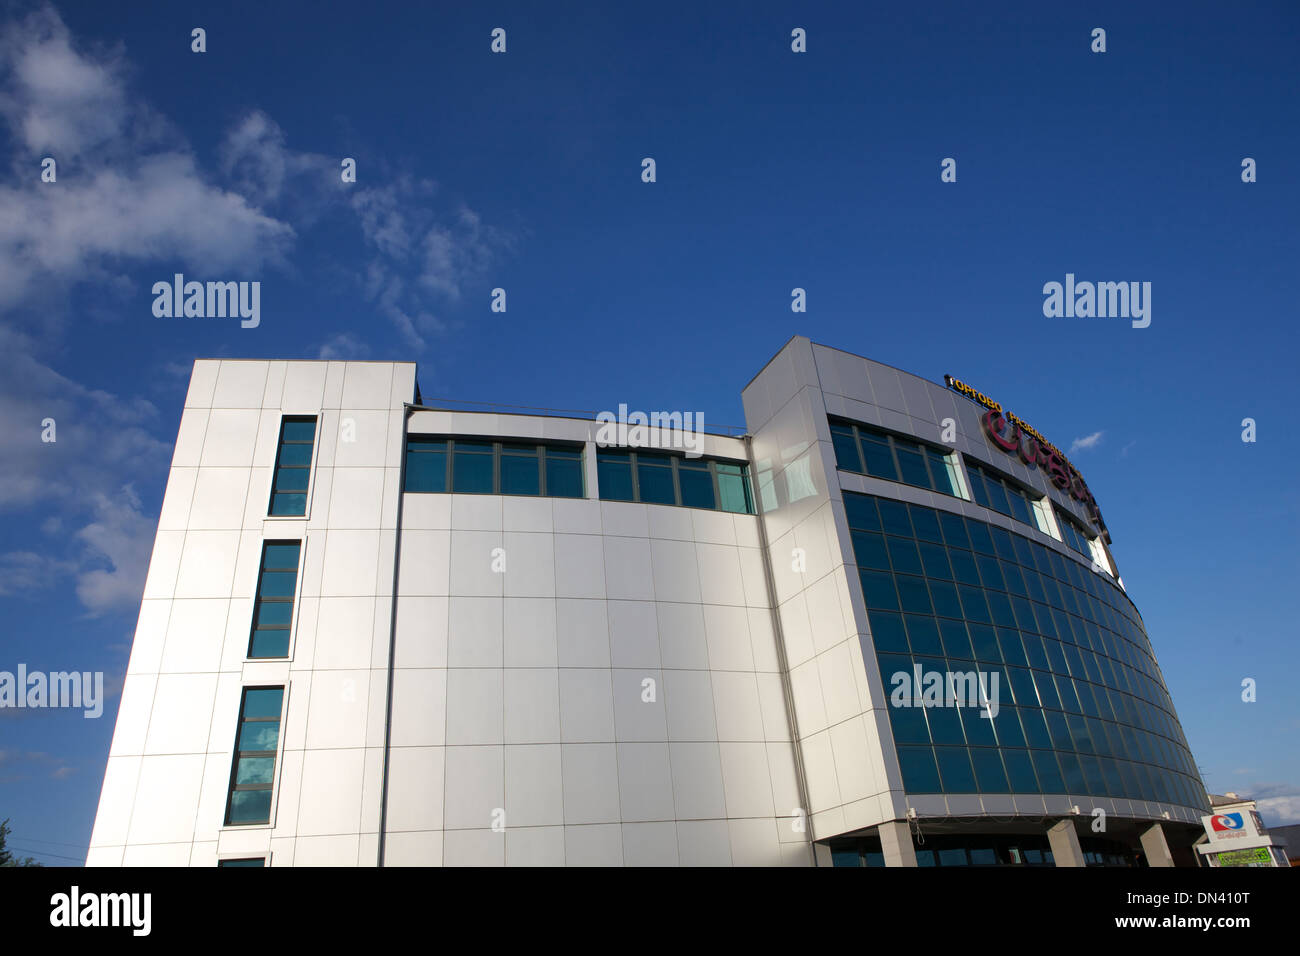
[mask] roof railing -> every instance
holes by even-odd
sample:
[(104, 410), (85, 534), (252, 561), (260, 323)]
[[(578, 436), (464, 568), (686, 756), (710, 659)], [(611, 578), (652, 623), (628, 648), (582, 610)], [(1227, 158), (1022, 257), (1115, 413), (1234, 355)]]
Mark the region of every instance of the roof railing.
[[(442, 398), (420, 397), (420, 402), (412, 407), (423, 410), (444, 411), (493, 412), (501, 414), (535, 415), (547, 417), (579, 418), (594, 421), (601, 412), (587, 409), (571, 409)], [(704, 433), (732, 437), (742, 437), (747, 431), (744, 426), (717, 424), (706, 424), (703, 429)]]

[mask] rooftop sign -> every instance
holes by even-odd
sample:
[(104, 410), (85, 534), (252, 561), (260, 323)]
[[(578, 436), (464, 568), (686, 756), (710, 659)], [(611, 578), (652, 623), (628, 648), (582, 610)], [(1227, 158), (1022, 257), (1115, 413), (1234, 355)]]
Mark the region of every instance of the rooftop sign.
[(1062, 452), (1033, 428), (1013, 413), (1004, 411), (1001, 404), (950, 375), (944, 375), (944, 381), (947, 386), (988, 409), (981, 421), (987, 438), (1001, 450), (1009, 454), (1016, 454), (1028, 468), (1041, 467), (1053, 485), (1081, 503), (1104, 541), (1110, 543), (1110, 536), (1095, 500), (1079, 472)]

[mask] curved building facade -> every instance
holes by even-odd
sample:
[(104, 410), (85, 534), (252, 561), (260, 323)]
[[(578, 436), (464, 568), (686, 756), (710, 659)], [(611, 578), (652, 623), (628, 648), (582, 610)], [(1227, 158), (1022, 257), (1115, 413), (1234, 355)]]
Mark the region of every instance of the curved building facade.
[(1101, 514), (1080, 475), (1027, 423), (959, 381), (943, 386), (795, 337), (743, 391), (748, 435), (703, 434), (686, 415), (604, 416), (597, 420), (425, 408), (410, 363), (196, 361), (174, 456), (87, 863), (106, 865), (980, 865), (1191, 864), (1206, 798), (1140, 617), (1119, 581)]
[(1027, 423), (958, 380), (944, 387), (876, 362), (796, 338), (743, 390), (791, 692), (793, 722), (816, 842), (838, 863), (960, 864), (1113, 863), (1194, 864), (1190, 851), (1207, 798), (1139, 615), (1120, 582), (1099, 508), (1074, 468)]

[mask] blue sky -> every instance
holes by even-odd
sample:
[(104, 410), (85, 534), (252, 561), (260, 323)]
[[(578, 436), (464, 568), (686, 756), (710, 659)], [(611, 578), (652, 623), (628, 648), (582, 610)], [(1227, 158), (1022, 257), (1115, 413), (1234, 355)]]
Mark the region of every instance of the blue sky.
[[(969, 3), (865, 5), (751, 3), (410, 5), (375, 1), (342, 15), (309, 3), (140, 3), (0, 6), (0, 154), (9, 165), (0, 207), (0, 670), (101, 670), (120, 688), (190, 365), (195, 357), (415, 359), (424, 396), (583, 409), (672, 408), (702, 411), (708, 423), (743, 423), (739, 390), (793, 333), (939, 380), (949, 372), (993, 396), (1069, 453), (1101, 504), (1124, 580), (1141, 611), (1208, 788), (1259, 796), (1267, 824), (1300, 823), (1300, 707), (1294, 701), (1298, 438), (1292, 399), (1300, 180), (1295, 122), (1300, 11), (1293, 3), (1092, 3), (1087, 13), (1036, 2), (1002, 4), (996, 17)], [(12, 843), (53, 864), (84, 859), (116, 713), (115, 695), (98, 721), (73, 712), (0, 712), (0, 817), (12, 818)], [(261, 324), (153, 317), (151, 286), (180, 270), (189, 278), (261, 281)], [(1081, 280), (1151, 282), (1151, 327), (1136, 330), (1123, 318), (1044, 318), (1042, 286), (1070, 272)], [(43, 157), (56, 158), (58, 183), (39, 182)], [(58, 442), (39, 442), (42, 418), (56, 418)], [(492, 288), (507, 289), (508, 312), (489, 311)], [(507, 53), (489, 52), (492, 28), (507, 30)], [(342, 158), (357, 159), (357, 183), (339, 181)], [(192, 28), (207, 30), (207, 53), (190, 52)], [(807, 290), (807, 313), (791, 313), (792, 288)], [(939, 181), (944, 157), (957, 159), (957, 182)], [(1242, 158), (1257, 160), (1258, 182), (1241, 182)], [(1106, 29), (1106, 53), (1090, 52), (1092, 28)], [(807, 30), (807, 53), (790, 51), (793, 28)], [(656, 159), (657, 182), (641, 182), (642, 158)], [(1245, 677), (1258, 680), (1257, 702), (1240, 701)], [(1241, 441), (1244, 417), (1257, 420), (1258, 441)]]

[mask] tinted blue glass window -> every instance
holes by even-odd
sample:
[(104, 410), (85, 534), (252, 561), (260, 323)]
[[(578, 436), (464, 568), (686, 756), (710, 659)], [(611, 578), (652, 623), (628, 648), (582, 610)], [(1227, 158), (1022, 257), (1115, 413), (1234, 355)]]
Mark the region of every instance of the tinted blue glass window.
[(668, 504), (677, 504), (670, 457), (663, 455), (655, 455), (647, 453), (638, 453), (637, 458), (638, 500), (649, 503)]
[(897, 451), (901, 479), (904, 483), (925, 488), (932, 487), (925, 459), (921, 452), (899, 447)]
[(584, 498), (583, 460), (581, 451), (547, 447), (544, 452), (545, 465), (546, 495), (552, 497)]
[(891, 448), (888, 441), (880, 441), (862, 437), (861, 446), (866, 473), (872, 476), (894, 481), (898, 480), (898, 472), (894, 460)]
[(986, 488), (982, 471), (973, 467), (968, 467), (968, 479), (973, 500), (982, 507), (991, 508), (991, 502)]
[(941, 453), (926, 445), (925, 450), (926, 461), (929, 465), (931, 475), (934, 481), (934, 490), (954, 496), (958, 494), (957, 488), (954, 486), (946, 454)]
[(977, 552), (983, 554), (995, 554), (989, 526), (983, 523), (968, 519), (967, 527), (971, 540), (973, 549)]
[(838, 468), (853, 471), (862, 471), (862, 465), (857, 446), (857, 442), (852, 428), (841, 426), (832, 426), (831, 430), (833, 446), (836, 454)]
[(484, 443), (456, 440), (453, 445), (452, 480), (452, 490), (457, 493), (491, 494), (494, 490), (494, 457), (491, 443)]
[(970, 751), (979, 791), (985, 793), (1007, 793), (1011, 791), (1007, 776), (1003, 766), (1001, 755), (997, 749), (989, 748), (978, 748)]
[(851, 847), (846, 849), (831, 847), (832, 867), (860, 867), (862, 863), (860, 855), (856, 847)]
[(893, 570), (898, 573), (917, 574), (923, 574), (922, 564), (916, 542), (910, 538), (891, 537), (886, 538)]
[(971, 550), (971, 543), (965, 523), (962, 517), (948, 512), (939, 512), (938, 517), (943, 532), (945, 543), (950, 547)]
[(600, 452), (597, 457), (598, 480), (601, 498), (606, 500), (627, 501), (634, 500), (631, 463), (630, 457), (625, 453), (614, 453)]
[(942, 792), (937, 765), (931, 747), (901, 746), (898, 749), (900, 768), (903, 778), (905, 790), (912, 793), (933, 793)]
[(851, 529), (858, 529), (870, 531), (877, 531), (881, 530), (880, 522), (875, 498), (853, 494), (844, 496), (844, 502), (848, 524)]
[(307, 491), (309, 484), (310, 468), (316, 425), (315, 418), (283, 418), (272, 485), (269, 514), (273, 516), (298, 516), (305, 515)]
[(583, 497), (583, 453), (580, 447), (568, 445), (421, 436), (411, 436), (407, 443), (404, 491), (416, 493), (459, 493), (562, 497)]
[(878, 498), (877, 503), (880, 512), (882, 528), (886, 533), (903, 536), (912, 537), (913, 531), (906, 506), (900, 503)]
[(1027, 746), (1021, 726), (1019, 712), (1017, 708), (1003, 704), (999, 709), (997, 717), (993, 719), (994, 730), (1000, 747), (1008, 747), (1023, 748)]
[(963, 747), (940, 747), (936, 746), (935, 750), (938, 760), (941, 779), (946, 792), (955, 793), (971, 793), (977, 790), (968, 750)]
[(989, 506), (1003, 514), (1010, 515), (1011, 511), (1008, 501), (1006, 489), (1001, 481), (991, 476), (986, 476), (985, 483), (989, 500)]
[(982, 589), (963, 585), (958, 587), (958, 590), (965, 615), (968, 621), (983, 623), (991, 623), (991, 618), (988, 611), (988, 607)]
[(248, 658), (280, 658), (288, 656), (293, 606), (300, 552), (300, 542), (269, 542), (264, 544), (258, 590), (253, 613), (253, 627), (248, 650)]
[(975, 557), (979, 569), (982, 582), (986, 589), (991, 588), (1001, 590), (1005, 589), (1005, 584), (999, 563), (996, 558), (986, 554), (980, 554)]
[(962, 866), (969, 865), (965, 847), (948, 847), (936, 850), (938, 857), (940, 866)]
[(1060, 773), (1055, 754), (1051, 751), (1039, 750), (1030, 751), (1036, 773), (1046, 793), (1065, 793), (1064, 780)]
[(966, 624), (961, 621), (940, 619), (938, 623), (946, 656), (950, 658), (964, 660), (974, 660), (974, 653), (969, 637)]
[(243, 695), (227, 806), (226, 825), (264, 824), (269, 822), (275, 763), (283, 698), (283, 688), (247, 688)]
[[(932, 740), (937, 745), (949, 745), (962, 746), (966, 742), (960, 718), (956, 707), (946, 706), (932, 706), (925, 709), (929, 723)], [(939, 766), (942, 773), (942, 760)]]
[(926, 582), (923, 578), (909, 575), (898, 575), (895, 579), (897, 586), (900, 606), (903, 611), (928, 614), (933, 611)]
[(906, 614), (905, 618), (911, 651), (916, 654), (943, 656), (944, 650), (940, 640), (937, 622), (932, 618), (916, 614)]
[(721, 510), (733, 513), (754, 514), (755, 510), (746, 466), (714, 461), (713, 466), (717, 479)]
[(1034, 528), (1039, 527), (1033, 512), (1033, 501), (1037, 497), (1009, 480), (967, 458), (967, 469), (973, 497), (978, 504), (1014, 518), (1019, 521)]
[(1041, 790), (1028, 751), (1016, 749), (1004, 749), (1002, 753), (1012, 793), (1025, 793), (1046, 792)]
[(713, 509), (715, 505), (715, 498), (713, 486), (713, 477), (707, 462), (684, 460), (678, 461), (678, 476), (683, 506)]
[(747, 465), (710, 458), (691, 458), (657, 452), (612, 450), (599, 452), (597, 461), (600, 498), (607, 500), (636, 501), (648, 503), (693, 507), (747, 514), (755, 513)]
[(961, 584), (972, 585), (979, 585), (981, 582), (974, 557), (970, 552), (958, 549), (950, 549), (948, 554), (955, 580)]
[[(929, 745), (930, 739), (926, 719), (927, 709), (922, 707), (891, 707), (889, 713), (891, 725), (896, 743), (901, 744), (916, 744)], [(893, 686), (886, 677), (886, 686), (892, 690)]]
[[(921, 786), (951, 788), (959, 781), (985, 792), (1085, 793), (1200, 805), (1203, 791), (1135, 610), (1120, 589), (1061, 552), (1016, 533), (934, 509), (845, 492), (844, 498), (882, 676), (913, 671), (978, 672), (999, 691), (999, 715), (991, 720), (980, 717), (979, 706), (901, 709), (891, 705), (891, 721), (902, 762), (905, 750), (910, 774)], [(924, 732), (939, 751), (921, 750)], [(934, 541), (937, 524), (944, 544)]]
[(408, 492), (420, 492), (441, 493), (447, 491), (447, 477), (448, 459), (446, 442), (417, 439), (410, 439), (407, 444), (404, 490)]
[(957, 496), (950, 470), (946, 451), (911, 438), (893, 434), (859, 423), (831, 420), (831, 433), (838, 468), (936, 491), (952, 496)]
[(500, 493), (504, 495), (521, 495), (536, 496), (541, 494), (541, 461), (537, 447), (523, 448), (507, 445), (502, 448), (500, 460)]
[(930, 542), (941, 545), (944, 541), (936, 512), (931, 508), (909, 507), (909, 512), (917, 539), (924, 542)]
[(927, 577), (948, 580), (952, 580), (952, 570), (948, 558), (946, 549), (941, 545), (922, 541), (918, 544), (923, 566), (923, 570)]
[(993, 628), (987, 625), (971, 623), (968, 628), (977, 660), (988, 662), (1001, 662), (1000, 651), (996, 638), (996, 634)]
[(908, 652), (909, 648), (901, 615), (880, 611), (874, 611), (869, 614), (869, 622), (874, 643), (878, 652)]
[(991, 678), (977, 672), (976, 677), (980, 682), (977, 686), (977, 705), (952, 709), (961, 719), (964, 728), (966, 741), (972, 748), (972, 761), (980, 748), (997, 746), (997, 740), (994, 733), (994, 724), (1003, 715), (999, 704), (997, 717), (988, 716), (993, 712), (978, 705), (986, 701), (992, 701), (995, 693), (1001, 698), (1000, 684), (995, 685)]
[(867, 607), (885, 610), (899, 610), (897, 595), (891, 574), (873, 571), (861, 570), (860, 577)]

